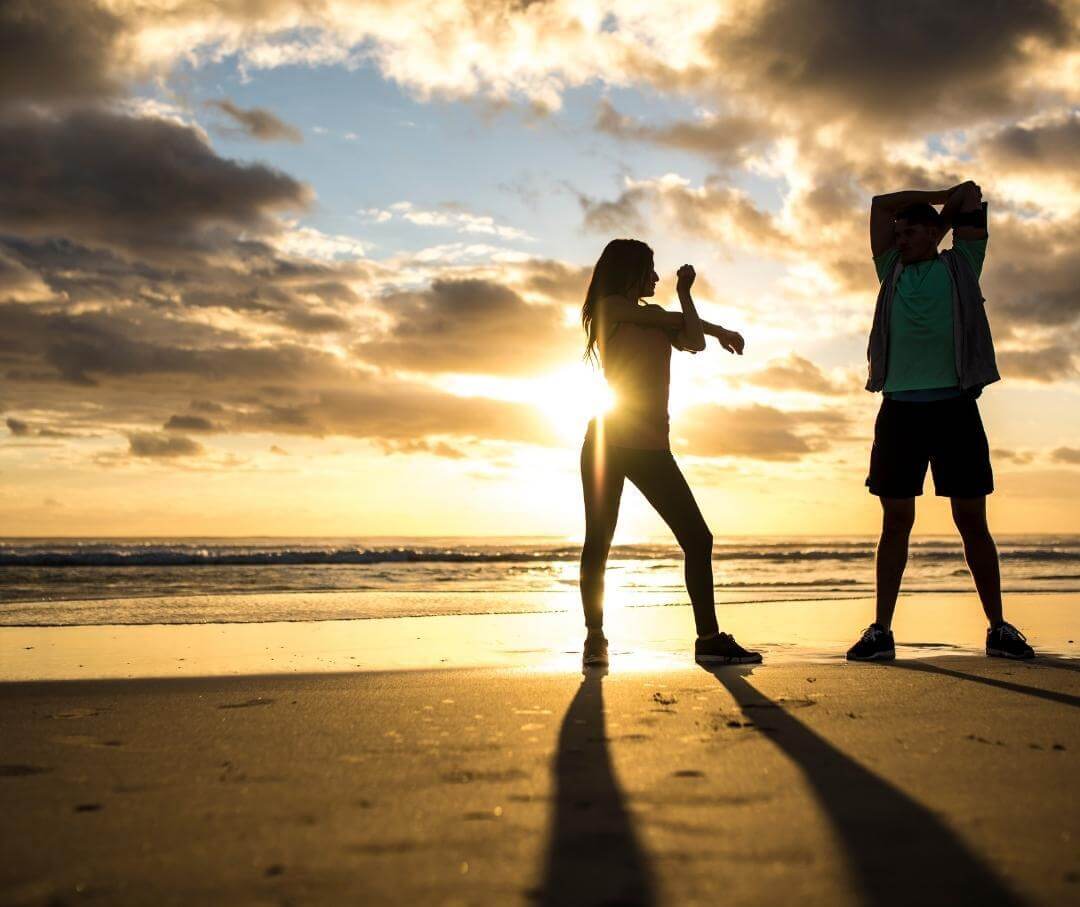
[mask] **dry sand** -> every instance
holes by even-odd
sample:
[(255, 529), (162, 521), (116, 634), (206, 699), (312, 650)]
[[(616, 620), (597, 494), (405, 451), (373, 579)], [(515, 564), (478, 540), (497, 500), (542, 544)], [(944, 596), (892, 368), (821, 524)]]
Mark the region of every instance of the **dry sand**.
[[(0, 904), (1075, 904), (1080, 899), (1080, 661), (1068, 657), (1077, 597), (1010, 603), (1011, 615), (1048, 649), (1061, 636), (1058, 656), (1025, 664), (943, 653), (971, 651), (982, 642), (974, 600), (964, 597), (904, 602), (897, 639), (909, 640), (895, 665), (853, 665), (812, 646), (780, 648), (782, 623), (756, 634), (754, 626), (723, 618), (745, 641), (773, 640), (769, 664), (710, 672), (688, 666), (673, 640), (682, 639), (690, 617), (682, 609), (643, 609), (617, 616), (621, 627), (610, 672), (574, 670), (575, 655), (536, 651), (570, 636), (543, 617), (426, 618), (367, 633), (368, 647), (419, 648), (432, 663), (471, 634), (477, 663), (499, 656), (498, 667), (0, 683)], [(177, 672), (167, 643), (219, 628), (89, 628), (0, 632), (0, 657), (6, 674), (27, 632), (52, 650), (42, 662), (63, 675), (65, 659), (93, 647), (86, 633), (113, 631), (116, 658), (157, 634), (157, 675)], [(242, 665), (262, 664), (251, 652), (253, 626), (224, 628)], [(842, 633), (828, 618), (796, 620), (790, 638)], [(312, 655), (313, 635), (272, 671), (290, 671)], [(352, 643), (365, 652), (363, 624), (354, 621)], [(227, 657), (230, 643), (207, 654), (206, 666)], [(843, 641), (868, 620), (866, 601)], [(756, 614), (759, 630), (776, 618)]]

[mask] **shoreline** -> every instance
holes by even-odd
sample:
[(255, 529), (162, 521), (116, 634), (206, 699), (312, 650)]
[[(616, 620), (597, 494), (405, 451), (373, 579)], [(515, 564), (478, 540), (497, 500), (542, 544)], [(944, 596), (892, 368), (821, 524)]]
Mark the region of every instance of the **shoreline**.
[[(538, 612), (260, 622), (0, 627), (0, 681), (324, 673), (490, 667), (572, 672), (578, 669), (583, 635), (576, 607)], [(761, 650), (769, 664), (843, 661), (846, 650), (873, 617), (872, 597), (788, 600), (717, 606), (722, 626), (746, 646)], [(975, 594), (902, 594), (894, 623), (899, 659), (949, 654), (982, 654), (986, 624)], [(614, 669), (680, 670), (692, 661), (693, 622), (688, 604), (652, 607), (611, 605), (605, 618)], [(1006, 614), (1028, 637), (1038, 652), (1065, 658), (1080, 658), (1079, 593), (1031, 593), (1008, 597)]]
[[(373, 588), (345, 590), (337, 589), (283, 590), (260, 592), (237, 592), (233, 591), (166, 595), (116, 595), (47, 599), (43, 598), (0, 601), (0, 628), (73, 628), (93, 626), (170, 626), (281, 623), (306, 623), (339, 620), (360, 620), (541, 614), (577, 612), (576, 590), (506, 591), (491, 589), (461, 590), (424, 589), (401, 591)], [(549, 601), (570, 596), (573, 602), (565, 607), (538, 607), (534, 609), (423, 613), (368, 614), (343, 617), (305, 616), (267, 620), (219, 619), (203, 621), (166, 621), (63, 623), (3, 623), (3, 609), (8, 606), (97, 604), (111, 602), (178, 603), (211, 599), (267, 599), (353, 597), (364, 599), (394, 599), (424, 597), (458, 597), (497, 596), (501, 598), (542, 598)], [(767, 605), (782, 602), (818, 603), (873, 598), (873, 587), (830, 589), (808, 585), (795, 588), (775, 584), (749, 587), (764, 590), (762, 596), (730, 598), (726, 596), (743, 595), (726, 587), (716, 587), (716, 608), (734, 605)], [(660, 592), (624, 591), (624, 597), (635, 599), (618, 606), (624, 608), (686, 607), (687, 602), (667, 600), (674, 596), (685, 598), (685, 589), (673, 589)], [(1040, 588), (1002, 586), (1002, 595), (1010, 596), (1080, 595), (1080, 587)], [(919, 588), (902, 590), (901, 597), (972, 595), (973, 591), (970, 584), (962, 588)]]

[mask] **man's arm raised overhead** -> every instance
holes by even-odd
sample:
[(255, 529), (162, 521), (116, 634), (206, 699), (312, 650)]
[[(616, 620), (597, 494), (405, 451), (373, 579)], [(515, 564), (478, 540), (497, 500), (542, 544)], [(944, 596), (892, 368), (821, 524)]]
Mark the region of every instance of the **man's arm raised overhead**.
[(909, 205), (919, 203), (927, 203), (933, 205), (943, 205), (947, 203), (951, 195), (965, 184), (961, 184), (947, 189), (927, 191), (909, 190), (874, 196), (871, 203), (870, 222), (870, 236), (872, 255), (877, 258), (892, 248), (895, 243), (895, 234), (894, 221), (896, 212)]

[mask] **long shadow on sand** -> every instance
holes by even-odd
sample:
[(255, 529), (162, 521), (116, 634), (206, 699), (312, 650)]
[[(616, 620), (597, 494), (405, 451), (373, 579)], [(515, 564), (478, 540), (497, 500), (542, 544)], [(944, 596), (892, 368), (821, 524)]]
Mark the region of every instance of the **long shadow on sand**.
[(890, 667), (936, 674), (983, 684), (1014, 692), (1048, 700), (1075, 707), (1080, 707), (1080, 697), (1069, 694), (1011, 682), (964, 672), (923, 661), (895, 661), (885, 663)]
[(653, 885), (645, 856), (638, 842), (613, 769), (607, 743), (602, 686), (605, 669), (588, 669), (561, 725), (554, 766), (555, 798), (541, 904), (550, 905), (648, 905), (655, 903)]
[(795, 765), (801, 770), (843, 844), (851, 871), (866, 903), (896, 907), (915, 905), (962, 905), (991, 904), (1008, 907), (1024, 903), (1005, 883), (929, 810), (852, 759), (789, 714), (748, 682), (752, 668), (726, 667), (710, 671), (730, 693), (742, 710)]

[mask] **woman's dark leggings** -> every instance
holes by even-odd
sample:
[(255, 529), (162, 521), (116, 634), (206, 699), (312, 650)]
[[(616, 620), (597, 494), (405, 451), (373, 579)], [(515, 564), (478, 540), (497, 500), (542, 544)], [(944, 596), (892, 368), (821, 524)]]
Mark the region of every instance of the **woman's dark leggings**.
[(595, 426), (591, 423), (582, 448), (581, 467), (586, 518), (586, 531), (580, 566), (580, 588), (586, 624), (589, 629), (602, 627), (605, 567), (617, 521), (624, 478), (630, 480), (670, 527), (685, 555), (685, 579), (692, 605), (698, 634), (704, 636), (716, 633), (718, 629), (714, 606), (714, 592), (711, 559), (713, 539), (688, 485), (669, 450), (643, 450), (598, 443)]

